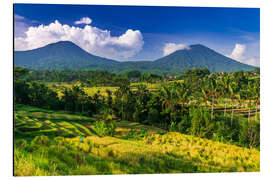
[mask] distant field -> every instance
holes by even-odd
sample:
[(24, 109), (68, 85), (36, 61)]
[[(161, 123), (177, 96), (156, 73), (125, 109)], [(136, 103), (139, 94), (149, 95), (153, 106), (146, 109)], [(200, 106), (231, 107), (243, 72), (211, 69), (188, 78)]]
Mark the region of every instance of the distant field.
[[(117, 122), (116, 134), (112, 137), (106, 136), (101, 138), (97, 132), (94, 124), (95, 118), (91, 118), (67, 113), (66, 112), (50, 111), (29, 106), (15, 105), (15, 129), (14, 170), (16, 176), (49, 175), (72, 175), (95, 174), (113, 174), (162, 173), (213, 172), (260, 171), (260, 152), (256, 149), (249, 149), (221, 143), (201, 138), (174, 132), (167, 132), (158, 128), (128, 121)], [(46, 137), (34, 138), (41, 135), (46, 135)], [(83, 136), (83, 143), (79, 138)]]
[[(106, 90), (110, 90), (111, 92), (115, 92), (119, 87), (101, 86), (99, 87), (84, 87), (85, 92), (90, 96), (92, 96), (97, 93), (98, 93), (104, 96), (107, 96)], [(72, 83), (74, 84), (66, 83), (53, 83), (47, 82), (49, 83), (46, 83), (48, 87), (54, 90), (58, 93), (59, 96), (62, 96), (61, 89), (65, 88), (64, 87), (68, 88), (72, 88), (73, 85), (78, 85), (81, 83)], [(161, 87), (161, 83), (147, 83), (141, 82), (143, 83), (131, 83), (131, 89), (135, 90), (137, 89), (136, 86), (141, 85), (145, 85), (150, 91), (154, 91)]]
[[(90, 96), (92, 96), (97, 93), (98, 93), (104, 96), (107, 96), (106, 90), (111, 90), (109, 91), (114, 92), (119, 88), (117, 87), (103, 86), (101, 87), (84, 87), (84, 91)], [(68, 88), (72, 88), (73, 85), (80, 85), (80, 83), (75, 83), (71, 84), (67, 83), (46, 83), (48, 87), (56, 91), (61, 98), (62, 94), (61, 91), (64, 87)]]

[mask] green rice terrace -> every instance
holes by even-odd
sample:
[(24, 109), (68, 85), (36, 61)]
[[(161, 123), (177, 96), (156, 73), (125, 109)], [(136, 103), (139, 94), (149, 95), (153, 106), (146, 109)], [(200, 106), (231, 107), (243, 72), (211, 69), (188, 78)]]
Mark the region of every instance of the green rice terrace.
[(222, 143), (206, 139), (183, 134), (176, 132), (168, 132), (162, 129), (155, 127), (132, 122), (122, 121), (117, 122), (114, 134), (105, 137), (93, 118), (56, 111), (46, 110), (29, 106), (21, 105), (15, 105), (15, 130), (14, 169), (15, 176), (66, 175), (111, 174), (145, 174), (154, 173), (209, 172), (259, 171), (260, 167), (260, 152), (255, 148), (250, 149)]

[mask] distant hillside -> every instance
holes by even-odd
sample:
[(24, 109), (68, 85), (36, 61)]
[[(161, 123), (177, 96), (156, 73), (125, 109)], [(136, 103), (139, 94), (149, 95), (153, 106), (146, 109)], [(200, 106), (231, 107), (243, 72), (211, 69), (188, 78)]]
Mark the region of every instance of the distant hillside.
[(175, 70), (182, 70), (194, 68), (207, 68), (212, 72), (223, 72), (221, 71), (231, 72), (241, 70), (250, 70), (254, 69), (254, 67), (249, 65), (244, 64), (234, 60), (214, 51), (214, 50), (198, 44), (199, 45), (191, 45), (190, 48), (191, 49), (179, 50), (169, 55), (159, 59), (155, 61), (155, 65), (156, 64), (160, 66), (166, 67), (166, 70), (172, 71)]
[(37, 49), (25, 51), (15, 51), (14, 56), (14, 62), (15, 66), (26, 67), (32, 69), (38, 69), (47, 70), (45, 69), (54, 70), (71, 70), (94, 69), (106, 69), (110, 70), (112, 64), (116, 64), (118, 62), (116, 61), (96, 56), (93, 55), (85, 51), (75, 44), (71, 42), (67, 41), (61, 41), (59, 42), (50, 44), (46, 46)]
[(212, 72), (219, 72), (224, 71), (229, 72), (241, 70), (253, 70), (255, 67), (244, 64), (229, 58), (202, 45), (191, 45), (189, 50), (179, 50), (169, 55), (153, 61), (120, 62), (113, 60), (95, 56), (85, 51), (73, 43), (68, 41), (61, 41), (37, 49), (25, 51), (15, 51), (14, 56), (14, 65), (17, 66), (33, 69), (50, 70), (82, 70), (89, 69), (106, 70), (114, 72), (121, 72), (136, 69), (145, 72), (152, 72), (159, 73), (166, 72), (168, 73), (183, 72), (187, 69), (196, 68), (207, 68)]

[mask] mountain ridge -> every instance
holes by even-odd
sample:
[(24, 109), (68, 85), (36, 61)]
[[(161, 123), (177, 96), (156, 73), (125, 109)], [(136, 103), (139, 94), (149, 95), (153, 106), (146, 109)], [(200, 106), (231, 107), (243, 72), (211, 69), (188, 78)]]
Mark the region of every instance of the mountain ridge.
[(247, 65), (234, 60), (223, 55), (201, 44), (189, 45), (190, 49), (178, 50), (166, 56), (157, 59), (153, 61), (128, 61), (122, 62), (111, 59), (96, 56), (87, 52), (74, 43), (69, 41), (61, 41), (49, 44), (43, 47), (31, 50), (23, 51), (14, 51), (14, 66), (19, 66), (37, 70), (85, 70), (89, 69), (104, 70), (115, 72), (120, 72), (137, 69), (145, 72), (174, 72), (179, 71), (183, 72), (187, 69), (198, 68), (207, 68), (212, 72), (223, 71), (230, 72), (240, 70), (251, 70), (255, 68), (254, 66)]

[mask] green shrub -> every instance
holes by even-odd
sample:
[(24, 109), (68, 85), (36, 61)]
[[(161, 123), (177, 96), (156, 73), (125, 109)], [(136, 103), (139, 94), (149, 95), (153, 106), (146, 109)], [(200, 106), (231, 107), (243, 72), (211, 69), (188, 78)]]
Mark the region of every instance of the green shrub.
[(177, 131), (177, 123), (173, 121), (172, 121), (169, 126), (169, 131)]
[(48, 136), (42, 136), (44, 135), (40, 136), (36, 136), (31, 142), (31, 146), (38, 145), (49, 145), (50, 142)]
[(27, 141), (23, 139), (21, 139), (15, 142), (15, 146), (18, 148), (22, 148), (22, 149), (26, 147), (27, 145)]
[(117, 124), (113, 121), (106, 122), (100, 120), (96, 121), (95, 126), (95, 128), (97, 132), (100, 136), (107, 136), (105, 135), (113, 136), (115, 133), (116, 125)]
[(64, 137), (58, 136), (59, 137), (55, 137), (54, 140), (58, 145), (63, 145), (64, 143)]
[(184, 114), (181, 118), (181, 121), (177, 124), (177, 128), (179, 132), (183, 133), (188, 134), (190, 126), (191, 126), (191, 123), (189, 118), (188, 115)]
[(160, 119), (160, 115), (157, 109), (151, 108), (150, 107), (148, 114), (148, 122), (151, 124), (157, 123)]
[(260, 145), (260, 125), (254, 121), (249, 121), (251, 122), (246, 121), (242, 121), (241, 124), (239, 135), (239, 143), (247, 147), (259, 147)]

